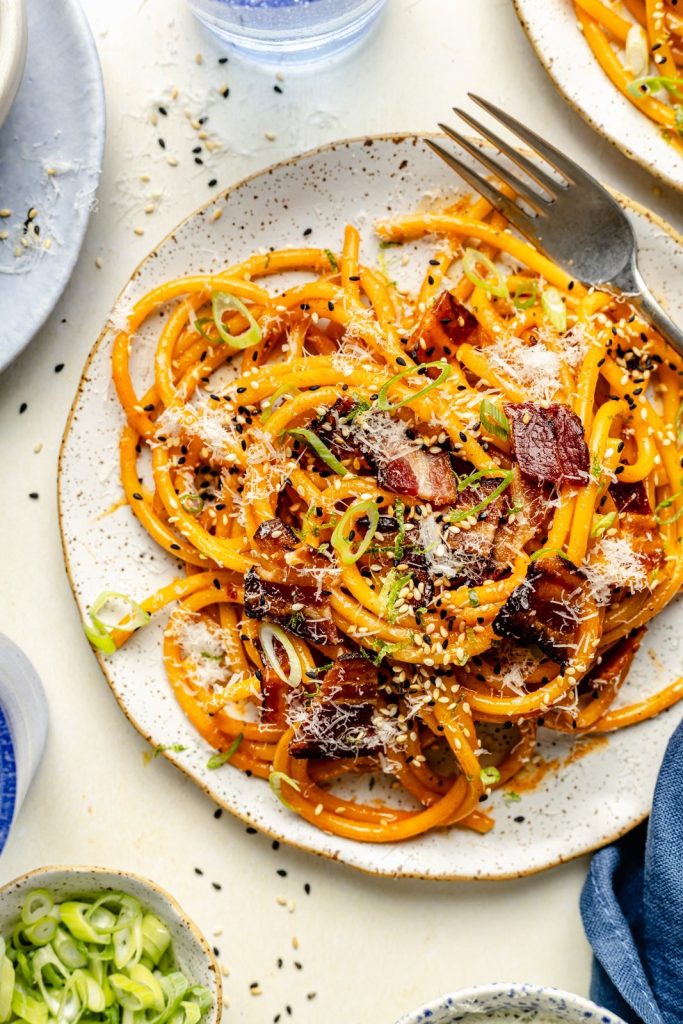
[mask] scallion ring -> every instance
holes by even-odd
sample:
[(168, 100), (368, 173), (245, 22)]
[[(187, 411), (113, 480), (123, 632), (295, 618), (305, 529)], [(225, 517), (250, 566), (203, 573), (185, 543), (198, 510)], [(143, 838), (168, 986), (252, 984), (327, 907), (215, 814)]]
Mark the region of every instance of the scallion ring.
[[(221, 340), (233, 347), (239, 349), (246, 349), (259, 343), (262, 338), (262, 331), (258, 324), (249, 310), (239, 298), (228, 292), (217, 292), (212, 297), (212, 313), (214, 322)], [(229, 310), (234, 310), (243, 316), (247, 321), (248, 327), (238, 335), (234, 335), (226, 329), (222, 319), (224, 313)]]
[(510, 435), (510, 423), (508, 418), (503, 411), (493, 402), (487, 399), (483, 399), (480, 405), (479, 416), (481, 424), (488, 433), (503, 440), (507, 440)]
[(563, 333), (567, 330), (567, 312), (564, 300), (559, 290), (554, 287), (544, 289), (541, 299), (543, 310), (548, 319), (558, 332)]
[[(89, 609), (88, 613), (91, 621), (91, 625), (84, 623), (84, 630), (92, 645), (106, 653), (114, 653), (118, 647), (110, 634), (114, 631), (131, 633), (151, 622), (150, 615), (137, 603), (127, 595), (111, 591), (105, 591), (98, 596)], [(109, 623), (102, 620), (99, 614), (111, 601), (120, 601), (130, 609), (129, 616), (121, 622), (115, 623)]]
[[(370, 545), (378, 527), (379, 521), (379, 510), (375, 501), (368, 499), (351, 505), (342, 515), (331, 536), (331, 541), (343, 564), (348, 565), (354, 564), (363, 555)], [(362, 516), (367, 516), (369, 523), (365, 535), (356, 548), (354, 549), (349, 538), (354, 523)]]
[(617, 511), (613, 511), (601, 516), (597, 517), (594, 521), (590, 534), (591, 538), (597, 538), (599, 537), (612, 527), (617, 517)]
[(519, 284), (516, 289), (513, 298), (513, 304), (516, 309), (521, 311), (533, 307), (537, 300), (538, 286), (536, 280), (530, 280)]
[(203, 510), (204, 506), (204, 499), (200, 493), (187, 492), (178, 496), (178, 500), (181, 507), (187, 513), (195, 516), (200, 514)]
[(477, 514), (482, 511), (502, 494), (512, 482), (514, 475), (513, 471), (508, 471), (503, 474), (502, 479), (496, 488), (479, 503), (468, 509), (461, 509), (452, 511), (445, 516), (447, 522), (453, 524), (459, 522)]
[[(423, 364), (418, 367), (409, 367), (394, 376), (381, 387), (374, 407), (380, 411), (387, 411), (400, 408), (414, 401), (440, 385), (452, 375), (453, 368), (441, 360)], [(429, 368), (438, 368), (440, 372), (438, 377), (430, 381), (423, 387), (409, 396), (396, 403), (391, 403), (388, 398), (388, 391), (401, 379), (410, 375), (424, 375)]]
[[(484, 253), (474, 248), (469, 247), (464, 250), (462, 265), (464, 273), (471, 283), (496, 297), (505, 299), (509, 298), (509, 291), (501, 270), (497, 268), (491, 259)], [(477, 272), (477, 265), (486, 268), (487, 276), (483, 279)]]
[(270, 398), (265, 400), (262, 404), (261, 411), (261, 421), (265, 424), (270, 418), (275, 410), (276, 404), (280, 398), (286, 397), (293, 397), (301, 393), (299, 389), (286, 384), (277, 388)]
[(288, 431), (288, 434), (298, 440), (304, 441), (325, 464), (330, 469), (341, 476), (347, 475), (349, 471), (334, 455), (324, 442), (312, 430), (305, 428), (295, 428)]
[(501, 776), (499, 769), (492, 765), (482, 768), (480, 771), (480, 778), (483, 784), (488, 787), (496, 784), (500, 782)]
[(289, 786), (298, 793), (302, 790), (298, 781), (292, 778), (285, 773), (278, 771), (271, 771), (268, 778), (269, 785), (271, 789), (281, 803), (290, 810), (294, 810), (293, 809), (282, 793), (281, 786), (284, 781)]
[[(268, 622), (261, 622), (259, 629), (259, 640), (265, 657), (268, 663), (282, 681), (294, 688), (302, 682), (302, 669), (300, 659), (290, 638), (280, 625)], [(290, 671), (285, 671), (280, 657), (275, 648), (275, 639), (285, 651)]]
[(647, 34), (640, 24), (633, 24), (628, 32), (625, 44), (625, 61), (628, 68), (636, 78), (640, 78), (648, 73), (650, 57)]

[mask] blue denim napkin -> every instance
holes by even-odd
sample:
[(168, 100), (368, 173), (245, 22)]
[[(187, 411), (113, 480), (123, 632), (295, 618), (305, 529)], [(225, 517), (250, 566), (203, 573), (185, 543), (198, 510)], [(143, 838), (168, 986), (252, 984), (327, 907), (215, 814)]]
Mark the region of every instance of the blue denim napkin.
[(655, 790), (652, 814), (648, 822), (593, 856), (581, 899), (581, 909), (585, 931), (594, 951), (591, 997), (598, 1004), (613, 1011), (630, 1024), (683, 1024), (683, 726), (682, 722), (669, 742)]

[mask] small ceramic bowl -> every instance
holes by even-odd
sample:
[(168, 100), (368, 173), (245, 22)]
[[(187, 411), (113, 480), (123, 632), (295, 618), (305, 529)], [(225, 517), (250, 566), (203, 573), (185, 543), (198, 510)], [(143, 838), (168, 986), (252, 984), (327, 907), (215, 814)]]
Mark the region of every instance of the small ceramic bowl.
[(153, 882), (135, 874), (91, 866), (51, 866), (32, 871), (0, 887), (0, 934), (6, 934), (18, 917), (20, 907), (28, 892), (37, 888), (46, 888), (58, 901), (83, 895), (96, 896), (111, 889), (134, 896), (145, 908), (155, 913), (167, 926), (171, 934), (172, 946), (179, 969), (195, 984), (200, 984), (211, 992), (214, 1000), (212, 1008), (205, 1013), (201, 1024), (220, 1024), (222, 1001), (221, 975), (215, 957), (207, 940), (171, 895)]
[(25, 0), (0, 0), (0, 127), (8, 115), (22, 78), (26, 56), (27, 40), (27, 30), (25, 6)]
[(538, 1024), (624, 1024), (623, 1020), (582, 997), (555, 989), (519, 983), (500, 983), (461, 990), (437, 999), (400, 1018), (396, 1024), (455, 1024), (459, 1022), (470, 1024), (469, 1016), (478, 1023), (505, 1024), (518, 1019), (525, 1024), (538, 1020)]

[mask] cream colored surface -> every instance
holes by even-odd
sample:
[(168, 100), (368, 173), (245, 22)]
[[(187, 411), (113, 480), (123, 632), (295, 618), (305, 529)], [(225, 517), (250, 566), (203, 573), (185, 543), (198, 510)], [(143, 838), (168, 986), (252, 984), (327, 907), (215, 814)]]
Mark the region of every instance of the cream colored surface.
[[(48, 862), (89, 862), (138, 871), (169, 889), (207, 934), (224, 929), (214, 940), (231, 972), (223, 983), (232, 1022), (268, 1022), (291, 1005), (293, 1022), (342, 1024), (388, 1023), (429, 997), (473, 983), (516, 978), (586, 992), (590, 958), (578, 917), (578, 896), (585, 869), (583, 860), (521, 882), (467, 885), (374, 880), (333, 864), (272, 845), (226, 816), (216, 822), (211, 803), (162, 758), (145, 763), (145, 745), (121, 715), (82, 634), (61, 560), (56, 514), (56, 456), (61, 432), (86, 354), (133, 266), (178, 220), (210, 194), (206, 182), (215, 173), (223, 186), (274, 160), (337, 137), (403, 129), (428, 129), (473, 87), (528, 119), (608, 182), (666, 216), (680, 230), (683, 226), (680, 200), (664, 190), (654, 195), (652, 180), (604, 144), (562, 103), (539, 66), (507, 0), (388, 0), (387, 18), (365, 48), (338, 65), (276, 83), (275, 75), (231, 63), (219, 68), (215, 46), (194, 25), (181, 0), (88, 0), (85, 4), (101, 52), (108, 98), (109, 136), (99, 203), (73, 281), (45, 330), (0, 380), (1, 500), (0, 506), (1, 628), (26, 649), (43, 676), (51, 704), (52, 729), (45, 761), (0, 864), (0, 881)], [(194, 165), (190, 141), (162, 150), (147, 116), (176, 87), (183, 110), (189, 94), (214, 95), (208, 124), (226, 143), (207, 166)], [(135, 176), (150, 173), (149, 189), (164, 192), (151, 214), (143, 211), (152, 202)], [(218, 90), (226, 83), (232, 92), (224, 101)], [(181, 161), (169, 168), (167, 154)], [(255, 981), (263, 994), (249, 994)]]

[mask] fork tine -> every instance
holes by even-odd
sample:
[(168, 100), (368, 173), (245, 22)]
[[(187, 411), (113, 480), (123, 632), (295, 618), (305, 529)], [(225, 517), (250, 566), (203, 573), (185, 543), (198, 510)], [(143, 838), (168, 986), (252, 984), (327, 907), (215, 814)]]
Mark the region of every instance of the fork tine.
[(552, 197), (556, 196), (558, 190), (564, 187), (562, 183), (550, 177), (536, 164), (502, 139), (490, 129), (461, 108), (454, 107), (454, 112), (470, 126), (513, 162)]
[(525, 234), (535, 236), (532, 218), (525, 213), (511, 200), (506, 197), (496, 188), (439, 144), (429, 139), (425, 139), (426, 144), (453, 170), (463, 178), (477, 191), (482, 195), (520, 231)]
[(592, 186), (604, 191), (600, 184), (577, 164), (519, 121), (500, 108), (480, 96), (469, 93), (470, 98), (527, 143), (532, 149), (557, 171), (570, 182), (576, 184), (580, 183)]
[(439, 126), (446, 135), (457, 143), (479, 162), (491, 171), (499, 180), (513, 188), (515, 192), (519, 194), (536, 210), (543, 215), (548, 204), (546, 200), (515, 175), (509, 172), (499, 163), (459, 133), (443, 123), (439, 123)]

